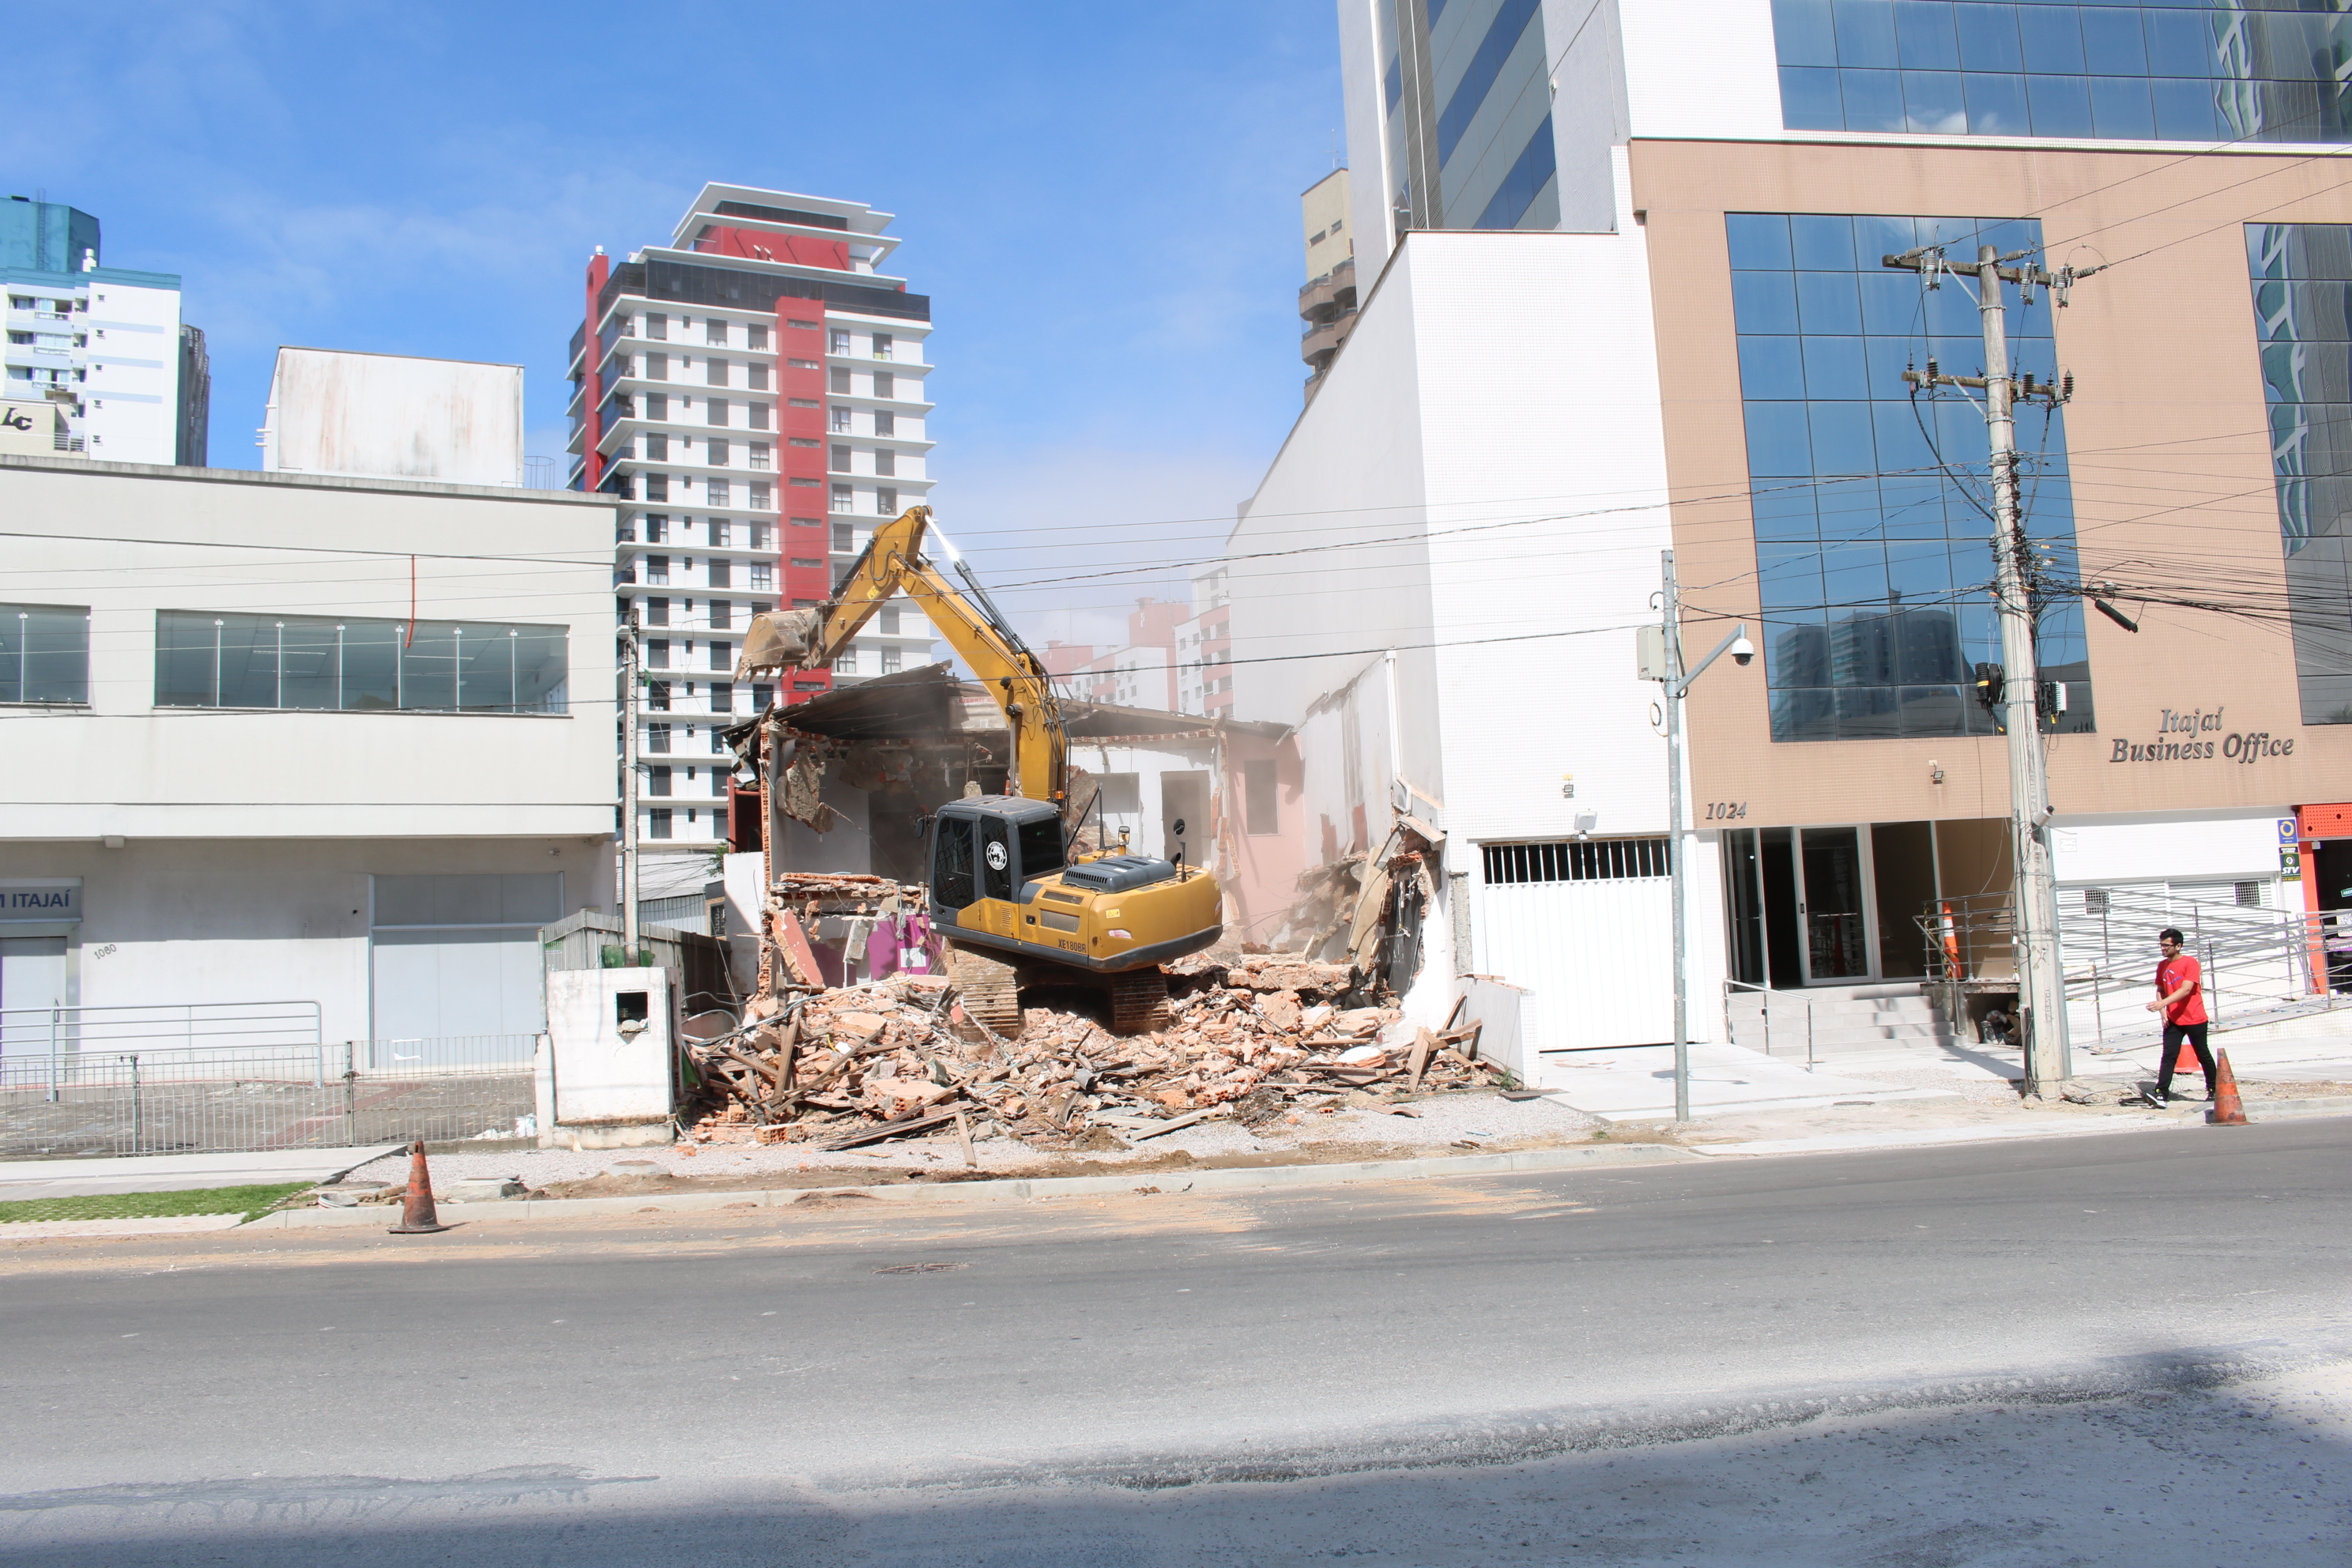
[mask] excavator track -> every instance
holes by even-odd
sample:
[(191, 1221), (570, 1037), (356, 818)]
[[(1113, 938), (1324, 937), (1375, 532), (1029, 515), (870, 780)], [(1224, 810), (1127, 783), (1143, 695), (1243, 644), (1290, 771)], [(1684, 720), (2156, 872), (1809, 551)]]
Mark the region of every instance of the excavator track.
[(951, 949), (950, 974), (966, 1015), (1002, 1036), (1017, 1037), (1022, 1031), (1023, 1022), (1014, 966), (962, 948)]
[(1109, 977), (1112, 1029), (1115, 1034), (1129, 1036), (1164, 1030), (1171, 1024), (1171, 1011), (1165, 973), (1156, 968), (1115, 974)]

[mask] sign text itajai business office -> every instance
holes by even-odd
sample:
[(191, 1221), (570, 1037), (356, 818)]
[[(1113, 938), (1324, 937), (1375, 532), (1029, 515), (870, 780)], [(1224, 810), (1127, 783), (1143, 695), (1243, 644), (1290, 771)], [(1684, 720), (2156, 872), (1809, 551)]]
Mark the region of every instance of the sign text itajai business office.
[(2276, 737), (2266, 731), (2230, 731), (2225, 729), (2224, 710), (2219, 707), (2210, 714), (2199, 710), (2188, 712), (2162, 710), (2158, 738), (2145, 742), (2116, 738), (2109, 761), (2113, 763), (2191, 762), (2220, 760), (2249, 764), (2266, 759), (2292, 756), (2296, 742), (2293, 737)]

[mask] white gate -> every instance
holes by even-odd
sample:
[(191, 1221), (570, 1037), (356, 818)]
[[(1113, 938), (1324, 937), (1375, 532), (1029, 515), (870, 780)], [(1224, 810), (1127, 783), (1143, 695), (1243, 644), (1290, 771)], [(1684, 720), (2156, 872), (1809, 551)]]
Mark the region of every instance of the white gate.
[(1541, 1052), (1671, 1042), (1673, 1019), (1672, 909), (1666, 839), (1661, 837), (1483, 846), (1483, 875), (1475, 923), (1475, 970), (1532, 991), (1533, 1048)]

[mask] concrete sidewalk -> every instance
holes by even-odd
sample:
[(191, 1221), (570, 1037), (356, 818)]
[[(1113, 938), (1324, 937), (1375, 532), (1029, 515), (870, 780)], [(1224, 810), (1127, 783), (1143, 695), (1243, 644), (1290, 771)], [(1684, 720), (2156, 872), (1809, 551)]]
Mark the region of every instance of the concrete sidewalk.
[[(1691, 1101), (1694, 1117), (1709, 1117), (1769, 1110), (1790, 1110), (1837, 1104), (1942, 1098), (1958, 1091), (1940, 1085), (1890, 1081), (1841, 1058), (1810, 1070), (1802, 1064), (1729, 1044), (1694, 1042), (1689, 1046)], [(1545, 1058), (1539, 1085), (1552, 1100), (1608, 1122), (1671, 1119), (1675, 1109), (1673, 1050), (1670, 1045), (1555, 1053)]]
[(253, 1152), (126, 1156), (122, 1157), (0, 1162), (0, 1202), (131, 1193), (180, 1191), (300, 1182), (328, 1183), (359, 1165), (405, 1147), (395, 1144), (352, 1148), (286, 1150)]

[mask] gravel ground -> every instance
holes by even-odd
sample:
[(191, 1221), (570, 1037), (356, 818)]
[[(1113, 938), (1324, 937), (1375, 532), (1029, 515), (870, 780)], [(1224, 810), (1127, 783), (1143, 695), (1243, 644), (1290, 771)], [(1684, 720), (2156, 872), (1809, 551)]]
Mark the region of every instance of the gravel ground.
[[(1273, 1163), (1441, 1154), (1554, 1145), (1585, 1141), (1600, 1124), (1594, 1119), (1547, 1100), (1507, 1101), (1496, 1093), (1481, 1091), (1427, 1096), (1409, 1102), (1418, 1118), (1360, 1108), (1301, 1112), (1296, 1125), (1278, 1120), (1253, 1129), (1228, 1121), (1196, 1123), (1123, 1150), (1045, 1151), (1000, 1136), (977, 1138), (974, 1148), (982, 1171), (1043, 1174), (1164, 1162), (1177, 1152), (1201, 1162)], [(735, 1181), (761, 1176), (801, 1176), (807, 1172), (839, 1172), (848, 1178), (920, 1168), (962, 1170), (961, 1146), (950, 1136), (904, 1140), (866, 1150), (825, 1152), (808, 1143), (760, 1146), (723, 1144), (593, 1151), (509, 1150), (434, 1154), (430, 1162), (436, 1187), (460, 1179), (513, 1176), (534, 1189), (606, 1175), (621, 1162), (651, 1162), (622, 1173)], [(381, 1159), (352, 1172), (351, 1181), (404, 1182), (406, 1155)]]

